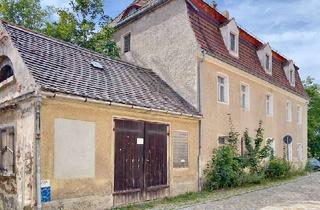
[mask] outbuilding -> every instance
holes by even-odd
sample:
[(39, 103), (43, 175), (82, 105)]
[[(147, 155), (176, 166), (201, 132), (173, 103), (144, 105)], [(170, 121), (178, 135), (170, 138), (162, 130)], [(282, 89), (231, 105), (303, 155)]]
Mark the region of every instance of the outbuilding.
[(4, 209), (21, 209), (28, 206), (32, 207), (37, 206), (46, 209), (103, 209), (118, 205), (145, 200), (176, 195), (187, 192), (198, 190), (199, 123), (200, 115), (194, 107), (189, 104), (151, 70), (106, 57), (99, 54), (31, 31), (2, 21), (0, 27), (0, 142), (1, 148), (0, 167), (0, 201)]

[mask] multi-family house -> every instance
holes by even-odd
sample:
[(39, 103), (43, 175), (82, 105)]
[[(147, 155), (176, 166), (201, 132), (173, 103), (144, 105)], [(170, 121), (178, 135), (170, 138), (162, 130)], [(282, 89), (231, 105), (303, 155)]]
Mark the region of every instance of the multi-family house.
[[(284, 157), (298, 165), (305, 163), (307, 156), (307, 112), (308, 98), (304, 90), (299, 74), (299, 68), (290, 60), (271, 48), (271, 44), (261, 41), (238, 25), (234, 18), (231, 18), (228, 11), (222, 13), (217, 10), (215, 4), (210, 5), (201, 0), (136, 0), (113, 21), (116, 30), (115, 38), (121, 50), (122, 59), (154, 70), (172, 87), (203, 114), (200, 126), (200, 150), (199, 173), (201, 174), (211, 156), (213, 149), (226, 142), (229, 129), (229, 117), (231, 119), (236, 131), (241, 132), (248, 128), (250, 135), (254, 135), (260, 121), (262, 121), (266, 140), (272, 138), (272, 146), (277, 156)], [(243, 142), (239, 142), (240, 151), (244, 149)]]

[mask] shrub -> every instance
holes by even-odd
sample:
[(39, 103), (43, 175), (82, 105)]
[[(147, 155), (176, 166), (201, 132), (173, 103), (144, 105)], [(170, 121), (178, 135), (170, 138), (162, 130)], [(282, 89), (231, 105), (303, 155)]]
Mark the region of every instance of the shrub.
[(230, 145), (225, 145), (227, 146), (222, 146), (215, 150), (214, 150), (211, 161), (210, 161), (206, 170), (205, 171), (205, 181), (204, 190), (211, 191), (222, 188), (239, 186), (242, 184), (243, 176), (243, 170), (237, 158), (237, 152), (234, 147)]
[(292, 168), (290, 163), (287, 161), (283, 159), (278, 158), (274, 158), (269, 161), (269, 162), (266, 169), (266, 177), (269, 178), (273, 179), (276, 178), (281, 178), (289, 176)]

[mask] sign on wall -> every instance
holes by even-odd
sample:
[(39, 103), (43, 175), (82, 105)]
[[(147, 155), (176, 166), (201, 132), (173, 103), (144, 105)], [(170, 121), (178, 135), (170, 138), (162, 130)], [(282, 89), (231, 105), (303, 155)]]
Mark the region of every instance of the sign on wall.
[(51, 189), (50, 180), (41, 180), (41, 202), (46, 203), (46, 202), (50, 202), (51, 200)]

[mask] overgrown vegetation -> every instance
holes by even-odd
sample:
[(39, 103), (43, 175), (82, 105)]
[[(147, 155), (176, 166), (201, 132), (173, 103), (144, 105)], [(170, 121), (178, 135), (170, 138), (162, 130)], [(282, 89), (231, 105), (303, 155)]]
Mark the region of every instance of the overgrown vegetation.
[(69, 8), (56, 8), (52, 6), (42, 8), (40, 0), (0, 0), (0, 18), (27, 28), (64, 41), (69, 42), (88, 49), (113, 57), (119, 57), (119, 50), (113, 38), (114, 29), (110, 26), (111, 18), (104, 13), (103, 4), (103, 0), (69, 0)]
[(311, 159), (312, 158), (320, 159), (320, 84), (316, 83), (314, 78), (308, 77), (307, 78), (307, 79), (303, 81), (303, 84), (306, 91), (310, 99), (308, 107), (308, 155)]
[(267, 140), (267, 142), (264, 142), (264, 130), (260, 121), (254, 137), (250, 137), (248, 130), (243, 133), (242, 138), (244, 143), (245, 151), (240, 152), (238, 151), (239, 143), (239, 133), (234, 130), (230, 117), (229, 143), (214, 150), (212, 154), (212, 158), (208, 164), (207, 168), (205, 171), (205, 179), (204, 190), (211, 191), (219, 189), (242, 186), (246, 184), (259, 184), (269, 180), (285, 178), (292, 176), (304, 174), (305, 173), (305, 169), (294, 169), (289, 162), (284, 159), (274, 157), (273, 151), (271, 147), (272, 139)]

